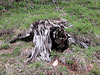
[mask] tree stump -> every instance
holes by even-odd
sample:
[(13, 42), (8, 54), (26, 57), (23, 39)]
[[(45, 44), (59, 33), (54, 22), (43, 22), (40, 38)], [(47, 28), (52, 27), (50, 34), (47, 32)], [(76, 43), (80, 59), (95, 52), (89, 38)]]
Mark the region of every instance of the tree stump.
[(27, 60), (27, 64), (28, 63), (34, 60), (38, 57), (40, 57), (42, 60), (47, 61), (51, 61), (50, 55), (51, 51), (51, 49), (62, 50), (66, 49), (67, 48), (68, 48), (71, 43), (74, 43), (74, 41), (69, 41), (71, 38), (68, 33), (64, 31), (64, 28), (66, 28), (67, 22), (67, 20), (60, 19), (56, 20), (53, 21), (55, 22), (51, 22), (51, 21), (47, 19), (45, 20), (39, 20), (37, 21), (32, 23), (29, 30), (28, 34), (26, 34), (22, 36), (18, 36), (11, 40), (10, 43), (13, 43), (17, 41), (18, 40), (22, 40), (26, 41), (33, 40), (34, 46), (34, 48), (30, 54), (30, 58)]

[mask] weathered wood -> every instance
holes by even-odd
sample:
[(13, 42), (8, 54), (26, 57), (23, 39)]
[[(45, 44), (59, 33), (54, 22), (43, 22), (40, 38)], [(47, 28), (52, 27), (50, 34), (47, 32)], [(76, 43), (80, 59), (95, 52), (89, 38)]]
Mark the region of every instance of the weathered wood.
[(67, 20), (60, 19), (58, 20), (54, 20), (54, 22), (52, 22), (49, 20), (40, 20), (32, 23), (30, 27), (29, 31), (26, 35), (20, 36), (15, 37), (14, 39), (9, 42), (12, 43), (13, 43), (17, 41), (18, 40), (22, 40), (26, 41), (33, 40), (34, 46), (35, 44), (34, 48), (30, 54), (30, 57), (27, 62), (28, 63), (37, 58), (38, 55), (42, 60), (51, 61), (50, 55), (51, 51), (51, 49), (53, 49), (60, 50), (60, 51), (65, 49), (68, 48), (71, 43), (75, 43), (72, 41), (72, 39), (68, 33), (64, 31), (64, 28), (66, 28)]

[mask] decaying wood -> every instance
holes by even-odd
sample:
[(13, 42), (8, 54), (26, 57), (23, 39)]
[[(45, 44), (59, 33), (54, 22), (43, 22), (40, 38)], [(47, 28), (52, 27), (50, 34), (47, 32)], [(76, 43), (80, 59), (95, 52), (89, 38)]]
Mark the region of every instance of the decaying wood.
[[(17, 40), (21, 40), (28, 41), (33, 40), (34, 46), (34, 48), (30, 54), (30, 57), (27, 62), (28, 63), (37, 58), (38, 57), (42, 59), (43, 60), (47, 61), (51, 61), (50, 55), (51, 53), (51, 49), (62, 50), (60, 51), (64, 50), (70, 46), (70, 44), (74, 43), (75, 45), (75, 39), (65, 31), (63, 30), (66, 28), (69, 28), (65, 26), (67, 25), (67, 20), (60, 19), (56, 20), (53, 21), (55, 22), (51, 22), (51, 21), (47, 19), (45, 20), (40, 20), (32, 23), (30, 27), (29, 32), (27, 34), (20, 36), (18, 36), (11, 40), (10, 43), (13, 43), (17, 41)], [(86, 45), (83, 46), (87, 47)], [(68, 26), (71, 27), (73, 26)]]

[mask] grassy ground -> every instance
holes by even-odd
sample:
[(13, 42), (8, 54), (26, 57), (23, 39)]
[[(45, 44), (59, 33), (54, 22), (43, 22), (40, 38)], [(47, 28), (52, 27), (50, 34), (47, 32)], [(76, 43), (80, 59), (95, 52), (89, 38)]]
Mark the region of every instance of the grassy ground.
[[(22, 52), (25, 50), (27, 54), (27, 50), (32, 48), (32, 42), (27, 43), (23, 42), (19, 42), (12, 45), (11, 46), (8, 42), (12, 37), (20, 31), (24, 30), (29, 28), (31, 23), (37, 20), (46, 19), (59, 18), (63, 18), (68, 20), (69, 25), (74, 25), (74, 27), (73, 28), (65, 29), (67, 32), (72, 33), (79, 35), (93, 35), (93, 36), (98, 38), (99, 41), (100, 39), (100, 1), (98, 0), (72, 0), (65, 2), (61, 1), (60, 4), (52, 4), (48, 2), (48, 4), (44, 4), (46, 5), (35, 3), (35, 4), (29, 1), (23, 2), (5, 2), (5, 4), (1, 5), (0, 6), (0, 10), (3, 10), (1, 11), (0, 12), (1, 16), (0, 17), (0, 30), (6, 29), (10, 29), (12, 28), (16, 29), (14, 34), (7, 35), (7, 34), (0, 36), (0, 53), (1, 51), (0, 58), (0, 74), (2, 75), (9, 74), (13, 75), (26, 74), (37, 74), (44, 75), (49, 73), (51, 72), (55, 74), (59, 73), (59, 72), (66, 75), (66, 74), (70, 74), (70, 71), (64, 66), (60, 65), (55, 68), (50, 65), (50, 63), (45, 65), (42, 64), (40, 64), (44, 62), (38, 62), (27, 65), (25, 65), (24, 61), (26, 60), (25, 53)], [(100, 51), (100, 46), (96, 46), (94, 47), (92, 46), (88, 48), (90, 49), (83, 49), (78, 46), (71, 46), (71, 48), (70, 49), (74, 52), (71, 54), (69, 54), (66, 56), (70, 58), (74, 55), (80, 55), (84, 57), (87, 63), (89, 63), (93, 65), (91, 71), (86, 74), (89, 75), (99, 75), (100, 73), (100, 67), (98, 64), (98, 60), (100, 64), (100, 59), (96, 58), (94, 55), (94, 54), (97, 50)], [(52, 55), (55, 57), (55, 55), (59, 57), (60, 56), (53, 51)], [(67, 62), (72, 63), (71, 60), (66, 60)], [(53, 71), (57, 71), (56, 73)], [(63, 55), (62, 52), (61, 55)], [(71, 72), (74, 73), (76, 72)], [(69, 58), (65, 58), (67, 59)], [(46, 73), (47, 71), (48, 73)], [(7, 51), (9, 52), (6, 52)], [(49, 71), (50, 69), (50, 72)]]

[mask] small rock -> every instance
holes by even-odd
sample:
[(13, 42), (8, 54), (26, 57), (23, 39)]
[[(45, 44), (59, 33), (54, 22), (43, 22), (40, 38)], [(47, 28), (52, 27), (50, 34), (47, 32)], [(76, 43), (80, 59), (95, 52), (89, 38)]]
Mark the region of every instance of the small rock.
[(54, 66), (54, 67), (58, 65), (58, 60), (56, 59), (52, 65)]
[(20, 69), (19, 72), (20, 73), (23, 71)]
[(11, 59), (13, 59), (12, 57)]

